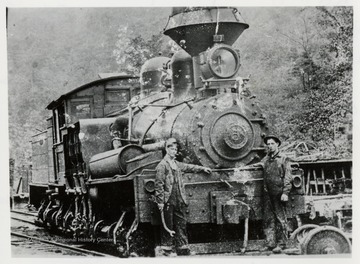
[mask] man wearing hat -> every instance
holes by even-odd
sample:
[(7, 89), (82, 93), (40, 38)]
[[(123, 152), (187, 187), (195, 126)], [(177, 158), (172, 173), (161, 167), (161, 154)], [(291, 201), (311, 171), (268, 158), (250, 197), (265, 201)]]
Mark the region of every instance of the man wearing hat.
[(275, 253), (281, 253), (281, 247), (285, 247), (285, 242), (287, 238), (287, 228), (286, 205), (289, 193), (292, 187), (292, 180), (290, 164), (290, 160), (279, 152), (279, 147), (281, 143), (280, 139), (272, 135), (270, 135), (264, 138), (264, 142), (268, 148), (268, 153), (262, 161), (261, 163), (264, 170), (264, 205), (263, 209), (264, 221), (264, 227), (268, 248), (272, 250)]
[(173, 244), (175, 244), (177, 254), (182, 255), (187, 255), (191, 254), (188, 245), (186, 226), (186, 208), (187, 204), (184, 185), (182, 177), (182, 172), (205, 172), (209, 174), (211, 173), (211, 169), (206, 167), (188, 164), (176, 161), (175, 159), (178, 151), (178, 145), (176, 139), (170, 138), (165, 142), (166, 155), (156, 168), (155, 193), (156, 202), (161, 213), (163, 213), (165, 223), (168, 229), (175, 231), (174, 239), (164, 227), (161, 230), (161, 250), (164, 255), (176, 255), (173, 249)]

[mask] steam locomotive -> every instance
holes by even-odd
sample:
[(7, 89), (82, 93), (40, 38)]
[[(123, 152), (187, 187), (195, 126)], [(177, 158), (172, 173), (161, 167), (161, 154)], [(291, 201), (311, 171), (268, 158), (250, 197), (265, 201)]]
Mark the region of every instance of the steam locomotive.
[[(47, 130), (33, 137), (33, 174), (30, 186), (30, 203), (38, 207), (38, 221), (48, 228), (59, 230), (75, 237), (108, 238), (122, 256), (133, 254), (149, 256), (154, 255), (154, 249), (160, 244), (159, 231), (161, 224), (160, 214), (153, 200), (154, 191), (155, 167), (163, 157), (165, 140), (171, 137), (176, 138), (179, 143), (179, 160), (212, 168), (213, 172), (210, 176), (199, 173), (186, 173), (184, 177), (188, 205), (187, 214), (190, 247), (198, 253), (247, 251), (258, 250), (264, 247), (264, 236), (262, 228), (262, 169), (255, 167), (250, 168), (244, 166), (260, 161), (265, 154), (263, 139), (269, 133), (266, 118), (248, 88), (249, 78), (239, 76), (240, 53), (231, 46), (249, 25), (245, 23), (236, 8), (222, 7), (200, 7), (196, 8), (173, 8), (164, 32), (182, 48), (171, 57), (158, 57), (148, 60), (141, 69), (140, 78), (128, 75), (104, 76), (98, 80), (80, 87), (62, 96), (46, 107), (52, 111)], [(293, 186), (287, 206), (287, 214), (293, 230), (303, 228), (297, 234), (303, 234), (309, 209), (306, 205), (304, 171), (295, 164), (292, 168)], [(348, 247), (337, 251), (350, 252), (350, 243), (339, 231), (326, 230), (344, 240)]]

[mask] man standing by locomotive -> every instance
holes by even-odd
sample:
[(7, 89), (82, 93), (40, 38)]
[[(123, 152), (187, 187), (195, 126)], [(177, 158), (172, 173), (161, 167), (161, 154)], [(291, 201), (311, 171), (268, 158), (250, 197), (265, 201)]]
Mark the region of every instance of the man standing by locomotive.
[(175, 244), (176, 252), (180, 255), (190, 255), (191, 253), (188, 244), (186, 226), (187, 222), (185, 213), (187, 204), (184, 185), (182, 177), (182, 172), (199, 172), (203, 171), (209, 174), (211, 173), (211, 169), (206, 167), (188, 164), (176, 161), (175, 159), (178, 151), (178, 145), (176, 139), (170, 138), (165, 142), (166, 155), (156, 168), (155, 193), (156, 202), (165, 222), (167, 228), (175, 231), (174, 238), (170, 235), (169, 230), (165, 230), (164, 225), (161, 231), (161, 250), (164, 255), (175, 255), (173, 248), (173, 244)]
[(290, 164), (290, 159), (279, 152), (279, 146), (281, 145), (281, 141), (275, 136), (270, 135), (264, 138), (264, 142), (268, 148), (268, 155), (261, 161), (264, 171), (264, 205), (263, 209), (264, 227), (268, 248), (272, 250), (275, 253), (281, 253), (281, 248), (285, 246), (285, 242), (287, 238), (287, 226), (286, 207), (286, 203), (288, 200), (289, 193), (292, 187), (292, 180)]

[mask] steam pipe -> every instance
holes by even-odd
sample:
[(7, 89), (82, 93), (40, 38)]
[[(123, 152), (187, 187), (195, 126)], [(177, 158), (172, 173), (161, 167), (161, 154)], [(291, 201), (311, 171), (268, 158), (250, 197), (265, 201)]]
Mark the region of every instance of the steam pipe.
[[(195, 98), (192, 99), (186, 100), (185, 100), (179, 103), (172, 105), (167, 105), (162, 111), (157, 118), (154, 119), (148, 127), (142, 136), (139, 143), (140, 147), (141, 145), (142, 147), (145, 140), (146, 135), (148, 132), (158, 119), (159, 118), (163, 115), (164, 115), (165, 111), (171, 108), (173, 108), (180, 105), (185, 103), (186, 104), (188, 105), (191, 110), (191, 106), (188, 103), (195, 100)], [(130, 129), (130, 123), (129, 125), (129, 131)]]

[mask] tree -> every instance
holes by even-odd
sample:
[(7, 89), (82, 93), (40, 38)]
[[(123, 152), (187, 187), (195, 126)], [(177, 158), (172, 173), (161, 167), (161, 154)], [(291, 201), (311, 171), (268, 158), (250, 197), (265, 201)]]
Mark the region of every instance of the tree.
[(115, 56), (117, 64), (118, 64), (121, 72), (125, 72), (130, 74), (139, 75), (142, 65), (149, 59), (160, 55), (165, 56), (169, 56), (171, 49), (171, 42), (165, 42), (168, 38), (161, 33), (152, 36), (150, 39), (146, 40), (141, 36), (139, 35), (133, 38), (128, 37), (135, 34), (126, 26), (121, 26), (118, 31), (118, 39), (116, 43), (116, 49), (114, 49), (113, 54)]
[[(312, 79), (303, 104), (303, 109), (302, 113), (294, 115), (293, 123), (297, 123), (298, 130), (305, 135), (316, 141), (321, 141), (325, 144), (330, 144), (334, 146), (352, 144), (344, 138), (340, 144), (336, 144), (337, 136), (337, 132), (350, 124), (352, 119), (352, 65), (353, 55), (352, 51), (353, 27), (353, 11), (351, 7), (335, 7), (331, 8), (317, 7), (318, 15), (315, 23), (323, 33), (325, 40), (315, 55), (310, 58), (302, 56), (303, 60), (312, 67)], [(340, 153), (344, 151), (351, 151), (351, 147), (347, 147), (340, 150), (334, 150)]]

